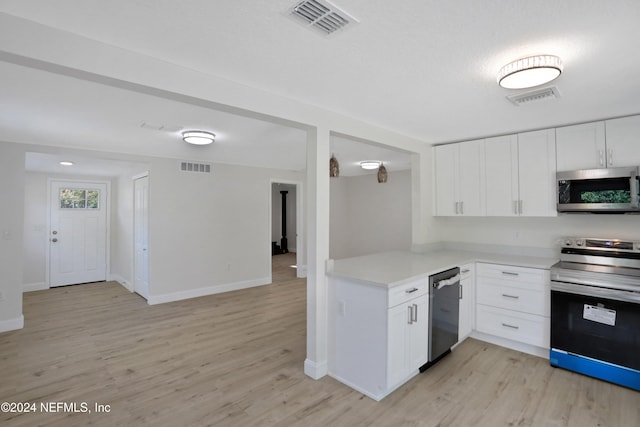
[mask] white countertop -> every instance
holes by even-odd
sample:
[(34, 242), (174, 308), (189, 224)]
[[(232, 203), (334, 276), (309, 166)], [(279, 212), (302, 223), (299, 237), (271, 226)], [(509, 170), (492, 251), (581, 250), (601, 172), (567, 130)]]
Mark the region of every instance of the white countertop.
[(482, 262), (533, 268), (548, 269), (559, 260), (555, 258), (547, 258), (518, 255), (499, 254), (445, 249), (446, 250), (435, 250), (423, 253), (416, 253), (405, 251), (385, 252), (344, 259), (334, 260), (329, 264), (327, 273), (329, 276), (349, 279), (377, 286), (390, 288), (414, 280), (426, 277), (439, 272), (473, 262)]

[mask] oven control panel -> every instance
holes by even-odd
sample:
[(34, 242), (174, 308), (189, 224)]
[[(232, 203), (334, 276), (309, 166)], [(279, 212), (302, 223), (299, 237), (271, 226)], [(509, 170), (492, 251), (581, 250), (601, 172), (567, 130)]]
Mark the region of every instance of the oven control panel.
[(562, 243), (562, 247), (571, 248), (597, 249), (599, 250), (604, 249), (608, 249), (629, 252), (640, 252), (640, 241), (626, 241), (618, 239), (583, 238), (575, 237), (565, 237), (561, 239)]

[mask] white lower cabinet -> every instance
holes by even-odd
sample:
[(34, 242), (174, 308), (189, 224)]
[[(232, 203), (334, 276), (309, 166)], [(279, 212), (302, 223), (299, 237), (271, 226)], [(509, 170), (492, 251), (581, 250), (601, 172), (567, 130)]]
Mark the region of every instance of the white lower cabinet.
[(546, 349), (549, 349), (550, 311), (550, 282), (548, 270), (510, 266), (496, 264), (476, 263), (476, 330), (493, 336)]
[(414, 371), (427, 362), (428, 350), (428, 331), (427, 327), (428, 305), (428, 295), (423, 295), (388, 310), (388, 367), (387, 384), (392, 387), (403, 382), (407, 378), (411, 376)]
[(471, 263), (460, 266), (460, 276), (461, 274), (460, 285), (459, 318), (458, 342), (462, 341), (471, 334), (475, 327), (475, 297), (474, 299), (475, 287), (474, 283), (475, 275), (475, 265)]
[(388, 289), (333, 277), (330, 281), (332, 314), (330, 321), (330, 337), (334, 338), (329, 347), (329, 375), (376, 400), (380, 400), (419, 372), (418, 368), (428, 361), (428, 278)]

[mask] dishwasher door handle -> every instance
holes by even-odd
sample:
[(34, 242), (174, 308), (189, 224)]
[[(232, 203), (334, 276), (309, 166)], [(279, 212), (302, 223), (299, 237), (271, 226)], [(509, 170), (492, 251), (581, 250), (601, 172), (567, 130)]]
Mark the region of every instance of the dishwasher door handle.
[(445, 279), (434, 283), (433, 287), (437, 289), (438, 290), (446, 286), (454, 285), (460, 281), (460, 274), (456, 274), (456, 275), (448, 279)]

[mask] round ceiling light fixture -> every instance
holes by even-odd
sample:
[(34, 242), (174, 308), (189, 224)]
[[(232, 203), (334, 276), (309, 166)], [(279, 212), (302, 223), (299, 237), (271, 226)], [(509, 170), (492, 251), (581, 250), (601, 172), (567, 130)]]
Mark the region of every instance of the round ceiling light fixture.
[(382, 162), (381, 161), (373, 160), (369, 160), (365, 161), (361, 161), (359, 166), (363, 169), (367, 170), (371, 170), (378, 169)]
[(183, 140), (188, 143), (196, 145), (207, 145), (213, 143), (215, 139), (215, 134), (209, 132), (203, 131), (186, 131), (182, 133)]
[(549, 82), (560, 76), (563, 70), (562, 60), (559, 57), (551, 55), (539, 55), (516, 60), (502, 67), (498, 74), (497, 81), (500, 86), (509, 89), (523, 89), (541, 85)]

